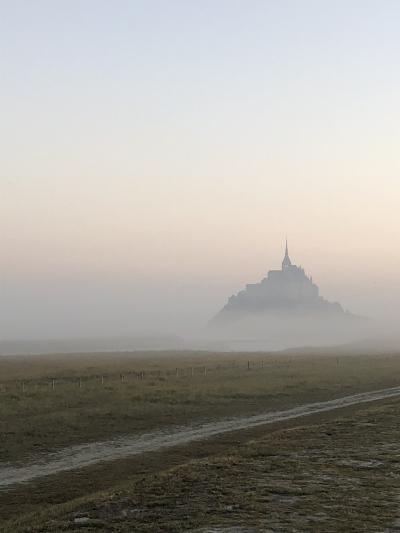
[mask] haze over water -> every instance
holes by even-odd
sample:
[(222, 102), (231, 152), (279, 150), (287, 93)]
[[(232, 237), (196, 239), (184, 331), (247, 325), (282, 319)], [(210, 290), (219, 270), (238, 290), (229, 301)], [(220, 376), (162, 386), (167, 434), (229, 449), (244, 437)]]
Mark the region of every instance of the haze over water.
[(293, 260), (313, 276), (323, 295), (353, 312), (393, 323), (398, 314), (400, 295), (400, 250), (398, 243), (400, 184), (400, 69), (400, 3), (391, 0), (313, 1), (122, 1), (15, 1), (3, 3), (0, 37), (1, 98), (0, 233), (0, 338), (85, 337), (195, 332), (222, 307), (228, 297), (280, 265), (287, 233)]

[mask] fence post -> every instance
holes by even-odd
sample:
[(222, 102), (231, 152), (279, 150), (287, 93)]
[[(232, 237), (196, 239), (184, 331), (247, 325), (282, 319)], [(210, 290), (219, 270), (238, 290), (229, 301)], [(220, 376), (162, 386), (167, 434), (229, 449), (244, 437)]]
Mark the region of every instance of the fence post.
[(179, 375), (179, 370), (180, 369), (176, 368), (176, 377), (180, 376)]
[(104, 385), (104, 377), (102, 374), (101, 379), (101, 384)]
[(22, 382), (22, 393), (26, 392), (25, 391), (25, 384), (26, 383)]
[(83, 378), (79, 377), (79, 389), (83, 388), (82, 387), (82, 379)]
[(249, 372), (250, 368), (250, 361), (248, 361), (247, 364), (247, 369)]
[(208, 375), (207, 374), (207, 368), (205, 365), (204, 370), (204, 376)]
[(52, 379), (52, 390), (56, 389), (55, 388), (55, 379)]

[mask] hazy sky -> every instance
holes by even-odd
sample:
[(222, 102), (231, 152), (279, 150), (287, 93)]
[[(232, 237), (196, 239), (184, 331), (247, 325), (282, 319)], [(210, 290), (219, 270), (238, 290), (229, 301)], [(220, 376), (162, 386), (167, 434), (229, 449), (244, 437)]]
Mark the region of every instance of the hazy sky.
[(247, 282), (255, 282), (280, 263), (287, 233), (292, 259), (312, 274), (323, 294), (356, 312), (382, 314), (400, 305), (400, 97), (400, 3), (396, 0), (136, 0), (0, 0), (1, 125), (0, 130), (0, 248), (1, 252), (0, 337), (65, 336), (183, 330), (201, 325)]

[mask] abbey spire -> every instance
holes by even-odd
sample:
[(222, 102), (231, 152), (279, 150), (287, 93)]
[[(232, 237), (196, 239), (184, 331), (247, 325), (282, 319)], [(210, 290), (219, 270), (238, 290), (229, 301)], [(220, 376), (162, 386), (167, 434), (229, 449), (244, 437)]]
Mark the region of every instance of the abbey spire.
[(283, 270), (291, 266), (292, 266), (291, 260), (290, 260), (288, 252), (288, 248), (287, 237), (286, 239), (285, 255), (282, 263), (282, 270)]

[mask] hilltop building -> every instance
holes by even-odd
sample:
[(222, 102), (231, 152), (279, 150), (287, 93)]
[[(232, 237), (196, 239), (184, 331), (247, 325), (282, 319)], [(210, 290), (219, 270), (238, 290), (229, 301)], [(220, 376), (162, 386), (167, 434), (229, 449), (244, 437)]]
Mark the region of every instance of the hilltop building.
[(288, 246), (286, 241), (285, 252), (281, 269), (269, 271), (266, 278), (255, 284), (247, 284), (244, 290), (230, 297), (227, 303), (210, 323), (210, 325), (217, 325), (236, 321), (240, 319), (254, 315), (266, 314), (282, 316), (294, 316), (321, 315), (338, 317), (351, 315), (345, 312), (339, 303), (331, 303), (319, 295), (319, 289), (312, 279), (306, 275), (304, 269), (292, 263), (289, 256)]

